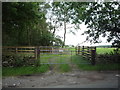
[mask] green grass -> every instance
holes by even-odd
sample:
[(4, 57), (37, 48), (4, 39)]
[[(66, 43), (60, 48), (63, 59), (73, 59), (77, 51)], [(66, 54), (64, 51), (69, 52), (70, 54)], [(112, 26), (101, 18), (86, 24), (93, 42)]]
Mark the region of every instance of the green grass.
[(72, 58), (72, 62), (76, 64), (79, 64), (82, 63), (80, 64), (85, 63), (90, 63), (88, 60), (79, 55), (73, 55)]
[(120, 65), (120, 64), (100, 64), (94, 66), (90, 65), (84, 65), (80, 64), (82, 65), (78, 64), (78, 68), (82, 70), (90, 70), (88, 71), (94, 70), (98, 70), (96, 71), (103, 70), (116, 70), (120, 69), (119, 65)]
[[(48, 54), (44, 54), (40, 56), (40, 61), (41, 61), (41, 63), (61, 63), (56, 65), (52, 65), (53, 67), (57, 67), (57, 70), (56, 71), (60, 71), (60, 72), (67, 72), (71, 70), (70, 66), (68, 64), (63, 64), (63, 63), (70, 63), (70, 60), (72, 60), (70, 59), (70, 55), (64, 55), (64, 54), (50, 54), (48, 55)], [(61, 64), (62, 63), (62, 64)]]
[(3, 67), (2, 70), (2, 75), (5, 76), (12, 76), (23, 75), (30, 74), (39, 73), (43, 73), (49, 70), (49, 65), (42, 65), (38, 67), (31, 67), (33, 66), (25, 67), (15, 67), (17, 68), (13, 67), (15, 68), (10, 67), (12, 68), (8, 67)]
[(68, 64), (60, 64), (59, 66), (59, 70), (62, 72), (68, 72), (72, 69), (71, 68)]
[(54, 55), (51, 54), (47, 55), (49, 54), (44, 54), (40, 56), (40, 62), (43, 63), (66, 63), (70, 62), (70, 55), (63, 55), (61, 54), (62, 55), (55, 54), (57, 55), (52, 54)]
[[(10, 76), (23, 75), (30, 74), (39, 73), (43, 73), (49, 70), (50, 66), (51, 65), (45, 65), (47, 64), (43, 65), (42, 65), (38, 67), (31, 67), (33, 66), (25, 67), (15, 67), (17, 68), (13, 67), (15, 68), (10, 67), (12, 68), (7, 67), (3, 67), (3, 70), (2, 75), (5, 76)], [(40, 62), (45, 63), (66, 63), (70, 61), (70, 55), (58, 55), (48, 54), (50, 55), (46, 54), (42, 54), (44, 55), (41, 55), (40, 60)], [(66, 72), (70, 71), (70, 66), (67, 64), (62, 64), (58, 65), (58, 68), (60, 72)]]
[(73, 57), (72, 62), (76, 64), (80, 70), (98, 70), (96, 71), (103, 70), (120, 70), (120, 64), (115, 64), (117, 63), (111, 64), (97, 64), (94, 66), (90, 64), (78, 64), (80, 63), (84, 63), (82, 62), (88, 63), (86, 62), (91, 63), (89, 61), (85, 59), (80, 56), (73, 56), (72, 59)]
[(97, 48), (96, 50), (97, 54), (102, 54), (109, 53), (113, 52), (115, 48)]

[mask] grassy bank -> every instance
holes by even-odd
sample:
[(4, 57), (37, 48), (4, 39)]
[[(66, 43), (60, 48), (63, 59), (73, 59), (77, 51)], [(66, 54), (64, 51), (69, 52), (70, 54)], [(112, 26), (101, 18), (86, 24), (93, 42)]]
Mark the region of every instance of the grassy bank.
[(11, 67), (3, 67), (2, 70), (2, 75), (5, 76), (12, 76), (23, 75), (30, 74), (39, 73), (43, 73), (49, 70), (49, 65), (42, 65), (38, 67), (27, 66), (29, 67), (17, 67), (11, 68), (13, 67), (9, 68)]

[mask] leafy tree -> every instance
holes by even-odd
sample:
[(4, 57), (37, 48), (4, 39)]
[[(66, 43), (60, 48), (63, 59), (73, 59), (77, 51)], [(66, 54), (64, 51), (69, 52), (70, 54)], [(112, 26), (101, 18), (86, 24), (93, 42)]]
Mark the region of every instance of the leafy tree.
[[(9, 45), (13, 44), (14, 41), (14, 44), (19, 45), (19, 44), (23, 44), (23, 41), (27, 39), (24, 38), (25, 33), (24, 35), (24, 32), (27, 31), (27, 37), (29, 37), (30, 26), (32, 27), (31, 25), (36, 22), (37, 18), (38, 17), (36, 12), (38, 7), (37, 3), (24, 3), (20, 2), (20, 3), (15, 2), (13, 3), (3, 3), (2, 18), (3, 18), (2, 23), (3, 21), (2, 25), (3, 23), (3, 45), (6, 44), (11, 44)], [(27, 43), (30, 43), (28, 38)], [(10, 41), (10, 43), (7, 42)]]
[(53, 9), (53, 14), (57, 16), (56, 20), (58, 21), (55, 21), (60, 23), (60, 27), (62, 25), (64, 25), (64, 39), (62, 47), (66, 46), (65, 45), (66, 33), (66, 26), (67, 22), (71, 21), (69, 19), (71, 18), (69, 18), (71, 14), (69, 13), (71, 13), (71, 9), (69, 9), (69, 5), (66, 4), (68, 3), (60, 2), (53, 2), (52, 4), (53, 8), (52, 11)]
[(33, 2), (4, 2), (2, 8), (3, 9), (2, 12), (3, 15), (2, 15), (3, 35), (3, 46), (7, 46), (20, 45), (24, 46), (27, 45), (42, 45), (46, 46), (53, 45), (53, 42), (55, 38), (55, 36), (53, 36), (49, 29), (51, 29), (48, 27), (48, 23), (46, 23), (46, 18), (45, 16), (47, 12), (47, 8), (49, 8), (49, 5), (45, 3), (39, 2), (41, 3)]
[[(75, 3), (74, 3), (70, 6), (71, 8), (74, 4), (74, 7), (73, 8), (76, 14), (76, 18), (79, 20), (80, 20), (86, 24), (89, 29), (89, 30), (84, 32), (84, 34), (88, 34), (87, 39), (85, 40), (89, 40), (91, 42), (98, 43), (99, 41), (99, 37), (101, 36), (106, 37), (107, 35), (107, 40), (108, 42), (113, 41), (114, 41), (113, 44), (114, 45), (118, 47), (120, 47), (120, 3), (118, 2), (104, 2), (96, 3), (98, 2), (93, 2), (91, 3), (77, 3), (79, 5), (75, 6), (77, 4)], [(78, 23), (78, 22), (74, 20), (75, 22), (73, 23)]]
[(113, 45), (118, 45), (116, 46), (120, 47), (120, 4), (117, 2), (105, 2), (103, 3), (90, 3), (89, 9), (85, 11), (83, 15), (85, 16), (83, 20), (84, 22), (85, 20), (85, 24), (87, 24), (90, 29), (84, 33), (90, 34), (89, 35), (89, 37), (93, 37), (94, 42), (98, 42), (97, 40), (101, 34), (104, 38), (106, 36), (108, 37), (107, 41), (109, 42), (113, 40), (114, 40)]
[[(61, 17), (64, 15), (64, 5), (67, 12), (67, 15), (69, 19), (67, 19), (69, 23), (70, 22), (71, 23), (79, 26), (79, 24), (81, 24), (83, 22), (87, 25), (88, 31), (85, 31), (84, 34), (88, 34), (87, 38), (85, 39), (91, 42), (96, 43), (100, 42), (99, 39), (100, 36), (107, 37), (107, 40), (108, 42), (113, 41), (113, 45), (120, 47), (120, 3), (118, 2), (61, 2), (63, 3), (58, 2), (53, 5), (57, 8), (56, 12), (60, 19), (65, 19)], [(63, 9), (63, 13), (62, 11)]]

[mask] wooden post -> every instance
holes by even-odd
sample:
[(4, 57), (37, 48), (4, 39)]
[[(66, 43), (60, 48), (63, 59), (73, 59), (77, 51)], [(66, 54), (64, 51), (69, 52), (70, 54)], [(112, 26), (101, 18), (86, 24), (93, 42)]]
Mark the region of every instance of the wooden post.
[(96, 46), (95, 48), (91, 50), (91, 61), (92, 59), (91, 64), (94, 65), (96, 64), (95, 57), (96, 59)]
[(37, 46), (35, 49), (35, 58), (37, 61)]
[(84, 45), (82, 48), (82, 54), (84, 57)]
[(87, 48), (87, 56), (88, 60), (90, 55), (89, 54), (89, 45)]
[(36, 66), (39, 66), (40, 64), (40, 47), (36, 47), (35, 50), (35, 54)]
[(80, 53), (80, 46), (78, 46), (78, 56)]
[(75, 48), (76, 56), (78, 54), (77, 51), (77, 45)]
[(40, 66), (40, 48), (38, 46), (36, 50), (38, 51), (36, 51), (37, 53), (36, 57), (37, 55), (37, 64), (35, 65)]
[(15, 52), (17, 55), (18, 50), (17, 46), (16, 48), (15, 46)]

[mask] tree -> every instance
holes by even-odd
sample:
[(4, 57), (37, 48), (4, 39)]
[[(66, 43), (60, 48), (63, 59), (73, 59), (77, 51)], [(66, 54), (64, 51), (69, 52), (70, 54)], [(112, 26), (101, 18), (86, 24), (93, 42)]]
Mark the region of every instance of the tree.
[(3, 24), (2, 22), (3, 30), (3, 46), (4, 44), (7, 45), (13, 45), (11, 44), (18, 45), (29, 45), (30, 43), (30, 38), (32, 29), (31, 26), (32, 28), (35, 24), (36, 22), (37, 24), (38, 14), (37, 16), (38, 12), (37, 13), (38, 9), (38, 3), (31, 3), (13, 2), (15, 3), (11, 2), (11, 3), (6, 2), (1, 5), (3, 5), (2, 8), (3, 6), (2, 15), (3, 13), (2, 18), (3, 18), (2, 20)]
[[(53, 9), (52, 8), (53, 12), (53, 15), (54, 13), (57, 17), (57, 22), (60, 22), (60, 26), (63, 25), (64, 25), (64, 39), (62, 47), (66, 46), (65, 45), (66, 33), (66, 26), (67, 22), (69, 22), (70, 13), (71, 11), (68, 6), (67, 3), (61, 2), (54, 2), (52, 3)], [(69, 13), (69, 14), (68, 15), (68, 13)]]
[[(85, 23), (89, 29), (89, 30), (84, 32), (84, 34), (88, 34), (87, 39), (85, 40), (89, 40), (91, 42), (98, 43), (99, 41), (99, 37), (101, 36), (106, 37), (107, 35), (107, 41), (109, 42), (114, 40), (113, 45), (118, 46), (116, 47), (120, 47), (120, 11), (119, 13), (120, 9), (120, 3), (118, 2), (104, 2), (96, 3), (98, 2), (94, 2), (90, 3), (79, 3), (77, 7), (73, 7), (76, 14), (77, 19), (81, 20), (81, 21), (85, 22)], [(82, 9), (83, 10), (81, 14), (81, 8), (82, 7), (84, 7), (84, 9)], [(74, 3), (71, 5), (75, 5), (77, 3)], [(75, 23), (78, 21), (74, 22)]]
[(53, 36), (49, 29), (48, 24), (46, 21), (47, 20), (45, 16), (47, 12), (47, 8), (49, 8), (49, 5), (45, 3), (39, 2), (41, 3), (33, 2), (5, 2), (1, 5), (3, 5), (2, 16), (3, 36), (3, 46), (13, 46), (19, 45), (23, 46), (27, 45), (31, 46), (29, 45), (41, 46), (39, 45), (46, 46), (53, 45), (52, 41), (53, 42), (55, 38), (55, 36)]
[[(64, 16), (63, 15), (65, 14), (63, 13), (61, 8), (63, 8), (64, 11), (64, 9), (63, 5), (65, 5), (65, 7), (67, 10), (67, 14), (69, 17), (69, 22), (72, 22), (70, 23), (80, 26), (77, 24), (81, 24), (83, 22), (87, 25), (88, 31), (86, 31), (83, 33), (88, 35), (86, 39), (87, 40), (94, 43), (98, 43), (100, 42), (99, 39), (100, 36), (107, 37), (107, 40), (108, 42), (113, 41), (113, 45), (118, 46), (116, 47), (120, 47), (120, 11), (119, 13), (120, 9), (120, 3), (118, 2), (64, 2), (60, 3), (56, 3), (56, 8), (57, 6), (58, 10), (56, 10), (58, 15)], [(60, 18), (61, 20), (61, 17)]]

